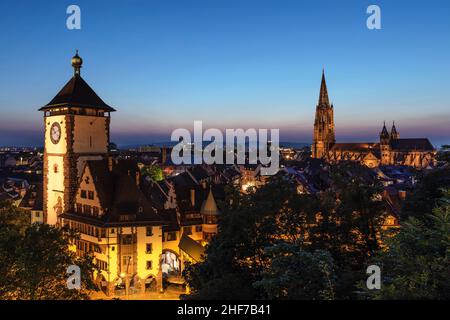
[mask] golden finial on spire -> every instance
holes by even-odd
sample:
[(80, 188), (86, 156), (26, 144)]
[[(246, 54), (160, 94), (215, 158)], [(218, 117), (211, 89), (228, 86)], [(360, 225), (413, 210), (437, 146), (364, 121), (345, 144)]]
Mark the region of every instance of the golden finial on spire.
[(71, 62), (74, 69), (74, 75), (80, 75), (80, 70), (82, 66), (83, 61), (81, 57), (78, 54), (78, 49), (76, 49), (76, 53), (74, 57), (73, 55)]

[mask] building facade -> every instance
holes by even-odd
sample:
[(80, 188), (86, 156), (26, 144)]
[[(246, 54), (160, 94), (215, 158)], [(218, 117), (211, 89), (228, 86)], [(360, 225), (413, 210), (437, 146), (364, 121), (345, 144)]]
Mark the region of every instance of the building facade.
[(180, 199), (176, 199), (175, 187), (170, 183), (148, 183), (142, 178), (136, 161), (113, 158), (109, 151), (110, 135), (110, 115), (115, 109), (106, 104), (81, 77), (82, 60), (77, 53), (72, 59), (74, 75), (58, 94), (46, 105), (38, 110), (44, 111), (45, 140), (43, 194), (43, 222), (59, 226), (66, 226), (80, 233), (80, 238), (73, 242), (72, 249), (80, 256), (91, 254), (100, 271), (95, 275), (99, 285), (107, 294), (163, 290), (163, 283), (182, 283), (181, 274), (185, 261), (200, 261), (204, 252), (204, 245), (217, 231), (217, 217), (219, 212), (211, 189), (197, 186), (196, 205), (186, 205), (187, 211), (180, 209)]
[(423, 138), (405, 139), (401, 138), (394, 123), (393, 124), (390, 134), (384, 124), (381, 132), (379, 142), (359, 143), (336, 143), (335, 136), (334, 113), (334, 107), (329, 101), (328, 93), (324, 71), (322, 77), (319, 99), (316, 109), (314, 128), (314, 139), (311, 148), (313, 158), (323, 158), (330, 162), (342, 161), (346, 160), (359, 162), (369, 167), (377, 167), (381, 165), (400, 165), (411, 166), (420, 169), (431, 167), (435, 165), (436, 150), (427, 138)]

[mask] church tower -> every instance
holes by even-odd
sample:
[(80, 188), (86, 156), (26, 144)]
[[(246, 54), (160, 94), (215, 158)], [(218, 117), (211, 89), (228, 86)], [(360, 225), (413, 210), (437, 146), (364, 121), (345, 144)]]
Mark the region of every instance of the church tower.
[(334, 123), (333, 105), (330, 105), (326, 84), (324, 71), (323, 70), (319, 99), (316, 109), (314, 128), (314, 139), (312, 147), (312, 158), (321, 158), (325, 156), (335, 142)]
[(380, 142), (381, 160), (381, 164), (384, 165), (389, 165), (390, 163), (390, 147), (391, 137), (386, 127), (385, 122), (382, 129), (382, 130), (380, 134)]
[(76, 55), (72, 59), (72, 65), (74, 69), (74, 75), (50, 102), (38, 110), (44, 112), (45, 139), (44, 144), (44, 165), (43, 198), (44, 222), (52, 225), (57, 224), (59, 215), (64, 212), (73, 211), (75, 195), (82, 169), (87, 160), (99, 160), (104, 158), (108, 155), (109, 145), (110, 112), (116, 111), (100, 98), (82, 78), (80, 72), (83, 62), (77, 51)]
[(393, 123), (390, 136), (391, 138), (391, 140), (396, 140), (400, 139), (400, 135), (397, 130), (395, 126), (395, 122), (393, 122)]

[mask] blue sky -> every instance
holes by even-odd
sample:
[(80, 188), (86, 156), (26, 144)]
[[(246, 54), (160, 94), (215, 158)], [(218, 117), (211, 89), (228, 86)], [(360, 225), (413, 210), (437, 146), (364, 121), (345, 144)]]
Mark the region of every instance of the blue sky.
[[(311, 141), (315, 107), (319, 91), (321, 71), (325, 68), (330, 98), (335, 106), (336, 135), (339, 141), (375, 140), (383, 121), (395, 121), (402, 137), (429, 137), (435, 145), (450, 141), (450, 3), (446, 1), (382, 1), (378, 0), (314, 1), (213, 0), (155, 1), (1, 1), (0, 10), (0, 145), (42, 145), (42, 114), (36, 110), (48, 102), (73, 75), (69, 60), (77, 48), (84, 60), (82, 76), (106, 102), (118, 110), (112, 117), (112, 140), (120, 144), (145, 143), (169, 140), (172, 129), (181, 127), (192, 129), (194, 120), (203, 120), (205, 128), (279, 128), (282, 141), (307, 142)], [(382, 30), (366, 29), (366, 9), (371, 3), (381, 6)], [(66, 7), (75, 3), (81, 7), (81, 30), (67, 30), (66, 25)]]

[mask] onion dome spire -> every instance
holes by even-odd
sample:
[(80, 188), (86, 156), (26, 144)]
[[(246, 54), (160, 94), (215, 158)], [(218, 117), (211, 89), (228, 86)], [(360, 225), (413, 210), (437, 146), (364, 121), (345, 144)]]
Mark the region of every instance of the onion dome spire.
[(83, 61), (81, 57), (78, 54), (78, 50), (77, 48), (76, 53), (73, 57), (72, 56), (71, 63), (74, 69), (74, 74), (75, 76), (80, 75), (80, 70), (82, 66)]

